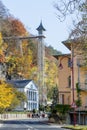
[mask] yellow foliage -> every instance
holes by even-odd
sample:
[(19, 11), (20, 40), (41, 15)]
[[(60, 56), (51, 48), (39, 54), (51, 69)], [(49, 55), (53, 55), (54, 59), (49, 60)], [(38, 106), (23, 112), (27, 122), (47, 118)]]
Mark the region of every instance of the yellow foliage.
[(2, 43), (2, 35), (0, 31), (0, 46)]
[(1, 82), (0, 80), (0, 108), (4, 109), (8, 108), (11, 104), (13, 99), (14, 99), (14, 95), (15, 96), (13, 92), (13, 88), (9, 85), (4, 82)]
[(4, 49), (2, 45), (2, 35), (0, 31), (0, 62), (4, 62), (5, 60), (4, 54), (3, 51)]
[(46, 57), (45, 69), (45, 73), (46, 75), (45, 79), (46, 85), (48, 88), (49, 89), (50, 89), (56, 85), (57, 84), (56, 79), (58, 75), (57, 72), (58, 74), (56, 62), (49, 61)]

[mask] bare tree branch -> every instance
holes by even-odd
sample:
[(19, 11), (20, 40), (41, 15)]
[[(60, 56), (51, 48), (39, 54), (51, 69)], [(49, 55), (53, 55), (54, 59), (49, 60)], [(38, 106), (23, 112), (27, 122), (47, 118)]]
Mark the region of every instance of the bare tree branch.
[(62, 1), (58, 1), (58, 3), (53, 2), (55, 3), (53, 5), (55, 9), (56, 7), (57, 13), (58, 14), (56, 14), (58, 19), (61, 21), (65, 20), (66, 16), (72, 14), (76, 12), (74, 11), (80, 11), (78, 10), (80, 6), (83, 1), (84, 0), (60, 0)]

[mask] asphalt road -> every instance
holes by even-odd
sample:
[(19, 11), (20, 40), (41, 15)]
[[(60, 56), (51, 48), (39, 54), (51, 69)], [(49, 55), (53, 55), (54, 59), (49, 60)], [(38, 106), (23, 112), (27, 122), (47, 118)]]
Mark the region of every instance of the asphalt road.
[(42, 119), (30, 119), (24, 120), (20, 119), (22, 120), (8, 120), (4, 121), (1, 123), (0, 124), (0, 130), (65, 130), (62, 128), (61, 127), (60, 125), (56, 125), (47, 123), (48, 122)]

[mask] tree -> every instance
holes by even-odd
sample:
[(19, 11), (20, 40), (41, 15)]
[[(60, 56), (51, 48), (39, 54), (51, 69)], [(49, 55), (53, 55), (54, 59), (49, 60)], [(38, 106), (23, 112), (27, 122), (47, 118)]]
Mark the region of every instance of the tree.
[(57, 94), (59, 94), (58, 90), (58, 86), (54, 87), (53, 86), (53, 90), (52, 99), (53, 99), (52, 104), (53, 107), (57, 105), (58, 103), (58, 99), (59, 95)]
[[(9, 85), (6, 83), (0, 80), (0, 112), (2, 112), (11, 105), (12, 101), (13, 101), (15, 96), (13, 92), (13, 87), (12, 89), (11, 85)], [(7, 99), (7, 97), (8, 97), (8, 98)]]
[(79, 50), (80, 54), (82, 51), (82, 57), (85, 65), (87, 65), (87, 55), (86, 57), (87, 53), (86, 55), (87, 51), (87, 0), (86, 0), (82, 2), (84, 3), (80, 4), (79, 9), (79, 10), (81, 13), (81, 20), (76, 24), (74, 28), (71, 32), (69, 36), (69, 39), (73, 39), (71, 38), (75, 39), (76, 43), (78, 42), (78, 44), (74, 46), (77, 47), (78, 50), (78, 46), (80, 51)]
[(0, 31), (0, 61), (2, 64), (5, 60), (4, 50), (2, 42), (2, 35)]
[(57, 65), (57, 64), (56, 60), (52, 59), (52, 57), (47, 57), (49, 58), (45, 58), (45, 76), (46, 74), (45, 78), (45, 82), (47, 89), (47, 96), (48, 100), (52, 100), (52, 93), (54, 85), (57, 84), (58, 76), (57, 78), (58, 74), (57, 68), (58, 70)]
[(50, 55), (56, 55), (61, 54), (61, 52), (56, 50), (57, 49), (54, 49), (50, 44), (47, 48), (49, 51)]
[[(54, 7), (57, 9), (58, 13), (58, 18), (60, 19), (64, 18), (62, 19), (64, 20), (68, 14), (72, 14), (75, 13), (75, 15), (77, 10), (80, 13), (78, 14), (77, 15), (78, 20), (76, 24), (76, 22), (74, 22), (74, 28), (72, 29), (70, 34), (69, 35), (68, 41), (72, 40), (71, 41), (71, 43), (73, 38), (73, 42), (77, 44), (74, 44), (75, 48), (77, 48), (77, 51), (79, 47), (79, 51), (81, 54), (81, 51), (84, 58), (83, 60), (86, 62), (83, 64), (87, 65), (87, 55), (86, 57), (87, 53), (86, 55), (87, 51), (87, 0), (63, 0), (63, 1), (56, 3), (55, 3)], [(78, 17), (79, 16), (81, 17)]]
[(9, 16), (9, 11), (8, 10), (4, 5), (1, 0), (0, 1), (0, 21), (5, 18)]
[(6, 82), (2, 80), (0, 80), (0, 113), (4, 112), (6, 110), (11, 110), (15, 108), (20, 104), (25, 101), (26, 101), (27, 98), (26, 97), (24, 93), (17, 90), (18, 89), (13, 88), (11, 84), (9, 84)]
[[(9, 12), (9, 11), (2, 2), (1, 0), (0, 1), (0, 31), (2, 34), (3, 36), (3, 34), (8, 34), (9, 36), (9, 31), (11, 27), (10, 24), (11, 26), (9, 19), (9, 18), (11, 15)], [(7, 32), (8, 33), (6, 33), (6, 32)]]
[(26, 95), (22, 92), (18, 91), (17, 89), (13, 88), (14, 94), (14, 99), (11, 104), (7, 109), (7, 110), (11, 110), (9, 111), (13, 110), (19, 105), (27, 100), (27, 99)]
[[(68, 14), (69, 15), (75, 13), (78, 14), (79, 10), (79, 8), (81, 5), (85, 0), (69, 0), (65, 1), (67, 0), (61, 0), (63, 1), (54, 2), (54, 7), (56, 8), (57, 12), (57, 18), (61, 21), (65, 20)], [(77, 10), (77, 13), (76, 12)]]
[[(30, 76), (35, 72), (37, 68), (36, 67), (35, 59), (36, 55), (36, 53), (34, 57), (32, 50), (33, 52), (33, 49), (35, 53), (36, 51), (34, 46), (34, 49), (31, 48), (33, 48), (32, 45), (33, 45), (31, 41), (29, 40), (20, 40), (22, 41), (16, 39), (12, 39), (8, 40), (4, 40), (3, 42), (3, 46), (5, 45), (4, 51), (5, 53), (5, 58), (6, 62), (5, 60), (6, 68), (6, 77), (7, 79), (11, 79), (12, 77), (15, 78), (31, 78)], [(5, 25), (5, 29), (1, 32), (3, 33), (3, 37), (12, 36), (26, 36), (28, 35), (29, 37), (29, 33), (27, 33), (27, 31), (21, 21), (12, 17), (9, 17), (10, 24), (10, 28), (9, 26), (6, 27)], [(7, 30), (9, 31), (6, 31)]]
[(12, 27), (11, 30), (11, 34), (14, 36), (25, 36), (26, 34), (26, 30), (22, 22), (19, 20), (15, 18), (12, 18), (11, 16), (10, 21)]

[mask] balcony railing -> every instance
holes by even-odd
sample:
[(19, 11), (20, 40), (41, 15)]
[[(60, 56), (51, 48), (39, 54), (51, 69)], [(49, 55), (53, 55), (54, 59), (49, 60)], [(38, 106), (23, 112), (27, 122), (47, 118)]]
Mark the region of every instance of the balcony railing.
[(87, 106), (80, 106), (82, 107), (78, 107), (74, 110), (79, 111), (87, 111)]
[(80, 90), (87, 91), (87, 83), (80, 83)]

